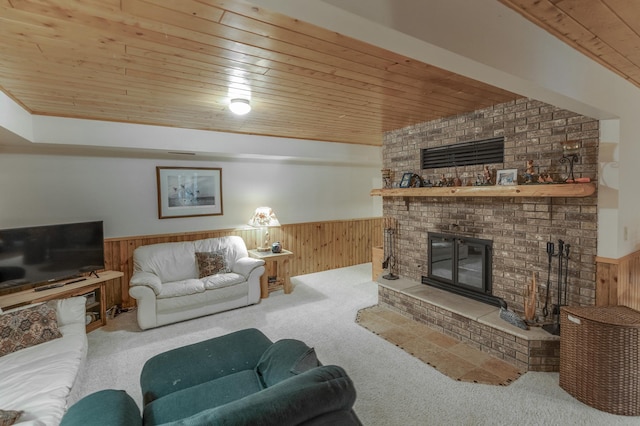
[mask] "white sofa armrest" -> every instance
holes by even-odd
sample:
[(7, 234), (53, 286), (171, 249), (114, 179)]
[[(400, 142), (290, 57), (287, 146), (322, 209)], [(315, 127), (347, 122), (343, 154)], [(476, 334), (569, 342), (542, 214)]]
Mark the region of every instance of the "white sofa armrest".
[(243, 276), (247, 279), (253, 270), (265, 264), (265, 260), (251, 258), (247, 257), (244, 257), (237, 260), (233, 266), (232, 272), (239, 274)]
[(156, 304), (157, 298), (152, 288), (146, 285), (137, 285), (129, 288), (129, 292), (130, 296), (136, 299), (138, 324), (143, 330), (155, 327), (159, 324), (157, 323)]
[(150, 272), (138, 271), (133, 274), (131, 278), (129, 283), (130, 287), (139, 286), (145, 286), (151, 288), (156, 295), (159, 295), (162, 289), (162, 284), (160, 278), (156, 275)]

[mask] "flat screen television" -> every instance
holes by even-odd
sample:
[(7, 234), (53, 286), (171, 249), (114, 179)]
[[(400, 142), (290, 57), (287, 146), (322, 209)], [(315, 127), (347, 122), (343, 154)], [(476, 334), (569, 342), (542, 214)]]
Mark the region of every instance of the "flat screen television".
[(40, 284), (59, 281), (79, 276), (83, 273), (104, 269), (104, 242), (102, 221), (39, 226), (9, 229), (0, 229), (0, 295), (36, 287)]

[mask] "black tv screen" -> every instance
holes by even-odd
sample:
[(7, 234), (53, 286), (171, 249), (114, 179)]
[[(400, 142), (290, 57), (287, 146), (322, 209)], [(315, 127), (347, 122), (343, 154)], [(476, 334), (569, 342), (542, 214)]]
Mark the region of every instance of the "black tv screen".
[(58, 281), (77, 276), (84, 272), (104, 269), (103, 221), (88, 222), (7, 229), (0, 229), (0, 295), (34, 287), (41, 283)]

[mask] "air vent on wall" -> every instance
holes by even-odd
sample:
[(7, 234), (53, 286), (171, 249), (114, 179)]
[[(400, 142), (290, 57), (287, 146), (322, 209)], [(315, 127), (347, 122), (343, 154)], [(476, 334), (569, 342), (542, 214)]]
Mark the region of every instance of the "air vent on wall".
[(422, 169), (431, 169), (449, 167), (455, 167), (469, 165), (480, 165), (500, 163), (504, 163), (504, 137), (500, 137), (490, 139), (475, 141), (424, 149), (421, 150), (421, 161)]

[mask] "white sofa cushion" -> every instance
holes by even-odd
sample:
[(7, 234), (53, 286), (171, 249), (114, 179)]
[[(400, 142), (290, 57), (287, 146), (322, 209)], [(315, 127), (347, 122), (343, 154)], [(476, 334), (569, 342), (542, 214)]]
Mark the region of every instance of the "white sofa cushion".
[(70, 324), (84, 324), (86, 313), (86, 307), (85, 305), (86, 299), (82, 297), (73, 297), (71, 298), (51, 300), (47, 304), (56, 310), (58, 326), (63, 327)]
[(224, 274), (218, 274), (209, 276), (201, 279), (206, 290), (223, 288), (226, 287), (244, 282), (247, 279), (243, 276), (235, 273), (228, 273)]
[[(198, 273), (193, 242), (174, 242), (149, 245), (136, 248), (134, 255), (134, 270), (139, 271), (150, 272), (159, 277), (162, 283), (180, 281), (192, 278), (196, 278)], [(197, 250), (200, 251), (211, 251), (209, 250)]]
[(17, 424), (34, 425), (58, 425), (66, 409), (67, 399), (80, 367), (86, 356), (87, 344), (84, 313), (85, 297), (75, 297), (59, 301), (46, 302), (51, 306), (56, 308), (56, 313), (59, 319), (59, 329), (63, 337), (9, 354), (0, 359), (0, 408), (8, 410), (24, 411)]
[(188, 279), (185, 280), (163, 283), (161, 291), (157, 296), (158, 299), (176, 297), (205, 292), (205, 286), (201, 279)]

